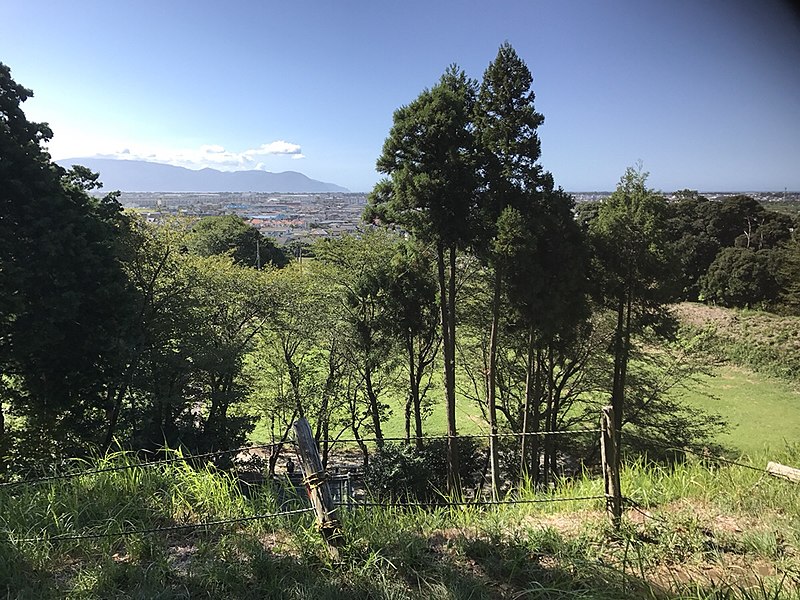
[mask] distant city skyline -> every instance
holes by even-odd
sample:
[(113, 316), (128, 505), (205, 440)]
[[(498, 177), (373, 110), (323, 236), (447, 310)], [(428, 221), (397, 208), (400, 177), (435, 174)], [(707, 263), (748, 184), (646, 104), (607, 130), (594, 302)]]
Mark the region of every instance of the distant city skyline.
[(654, 2), (637, 0), (502, 1), (491, 4), (473, 1), (383, 3), (361, 2), (258, 3), (244, 0), (223, 5), (207, 1), (108, 3), (90, 0), (61, 3), (30, 0), (6, 3), (0, 27), (0, 60), (10, 67), (15, 80), (35, 92), (24, 108), (30, 120), (49, 122), (55, 134), (48, 148), (55, 159), (92, 156), (141, 159), (197, 169), (295, 171), (357, 191), (369, 191), (380, 177), (374, 164), (391, 126), (393, 111), (433, 85), (448, 65), (455, 62), (478, 81), (502, 42), (509, 41), (533, 72), (537, 109), (543, 114), (541, 163), (564, 189), (576, 191), (611, 191), (626, 168), (641, 159), (651, 186), (667, 193), (683, 188), (711, 191), (800, 191), (800, 20), (793, 2), (732, 0)]

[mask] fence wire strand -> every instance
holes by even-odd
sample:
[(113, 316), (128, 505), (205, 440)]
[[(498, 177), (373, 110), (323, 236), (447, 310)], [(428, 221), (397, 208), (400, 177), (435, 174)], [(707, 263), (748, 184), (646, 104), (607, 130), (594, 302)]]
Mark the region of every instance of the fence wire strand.
[(200, 454), (180, 456), (168, 459), (162, 459), (154, 461), (137, 462), (123, 465), (117, 465), (95, 469), (58, 474), (23, 480), (6, 482), (0, 482), (0, 488), (11, 488), (26, 485), (32, 485), (59, 480), (64, 480), (105, 473), (141, 468), (147, 468), (220, 456), (242, 452), (249, 450), (271, 448), (287, 444), (283, 443), (272, 443), (240, 447), (233, 449), (214, 451)]
[(169, 526), (127, 530), (111, 532), (76, 534), (63, 534), (51, 536), (35, 537), (15, 539), (9, 535), (10, 540), (19, 543), (38, 543), (42, 542), (99, 539), (104, 538), (122, 537), (133, 535), (201, 529), (216, 526), (234, 524), (301, 514), (314, 511), (312, 506), (307, 508), (271, 513), (197, 523), (184, 524)]
[(588, 501), (605, 499), (606, 495), (595, 495), (593, 496), (569, 497), (557, 498), (553, 497), (545, 498), (512, 499), (504, 500), (478, 500), (448, 501), (438, 502), (434, 501), (426, 502), (411, 502), (407, 503), (397, 502), (363, 502), (355, 501), (351, 503), (343, 502), (336, 503), (337, 506), (345, 506), (353, 508), (365, 507), (370, 508), (380, 507), (385, 508), (415, 508), (440, 507), (444, 508), (462, 506), (471, 507), (528, 504), (579, 501)]
[[(471, 434), (451, 436), (447, 435), (425, 436), (421, 438), (423, 441), (430, 440), (446, 440), (451, 438), (458, 439), (489, 439), (493, 437), (502, 438), (507, 438), (514, 437), (518, 438), (529, 437), (541, 437), (600, 433), (602, 431), (599, 429), (583, 429), (519, 433), (513, 432), (505, 432), (494, 434), (489, 433), (481, 434)], [(357, 443), (361, 442), (365, 443), (386, 442), (405, 442), (414, 443), (417, 438), (412, 435), (409, 439), (404, 436), (375, 438), (376, 437), (364, 438), (337, 438), (325, 440), (319, 440), (318, 443), (328, 443), (332, 445), (339, 442), (346, 443)]]
[(766, 474), (771, 474), (766, 469), (728, 459), (717, 455), (713, 455), (709, 453), (697, 451), (687, 448), (672, 446), (657, 441), (642, 435), (632, 432), (624, 432), (624, 436), (628, 436), (633, 437), (657, 447), (670, 451), (681, 452), (689, 454), (708, 460), (728, 464)]

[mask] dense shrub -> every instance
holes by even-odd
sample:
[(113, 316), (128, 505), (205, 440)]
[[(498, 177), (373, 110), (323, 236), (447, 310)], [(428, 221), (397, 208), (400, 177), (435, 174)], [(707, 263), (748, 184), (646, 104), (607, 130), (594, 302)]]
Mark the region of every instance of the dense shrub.
[[(404, 499), (426, 501), (442, 498), (447, 486), (447, 440), (443, 439), (427, 440), (422, 449), (418, 450), (413, 445), (388, 443), (371, 458), (365, 476), (365, 482), (369, 492), (379, 499)], [(485, 455), (485, 449), (470, 438), (459, 438), (460, 458), (460, 474), (463, 487), (474, 486), (481, 476)]]

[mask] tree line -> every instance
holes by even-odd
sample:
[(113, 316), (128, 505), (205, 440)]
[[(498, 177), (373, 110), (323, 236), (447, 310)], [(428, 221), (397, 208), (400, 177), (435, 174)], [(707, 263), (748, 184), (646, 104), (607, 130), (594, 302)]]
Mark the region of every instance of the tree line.
[[(64, 459), (119, 447), (155, 452), (167, 445), (197, 452), (239, 447), (259, 424), (261, 435), (285, 443), (295, 418), (308, 417), (327, 461), (331, 441), (346, 434), (358, 440), (365, 463), (385, 448), (383, 428), (391, 410), (402, 410), (408, 446), (424, 451), (427, 418), (437, 401), (444, 404), (447, 421), (447, 484), (454, 493), (461, 487), (458, 405), (469, 401), (481, 408), (491, 433), (557, 431), (595, 421), (596, 407), (611, 397), (619, 427), (642, 428), (675, 444), (708, 443), (720, 420), (680, 405), (669, 392), (701, 370), (695, 351), (703, 340), (679, 338), (666, 304), (682, 298), (798, 307), (798, 245), (792, 222), (743, 197), (712, 203), (686, 190), (674, 203), (647, 187), (647, 174), (634, 166), (625, 172), (616, 190), (604, 202), (575, 204), (542, 166), (531, 72), (509, 44), (504, 44), (478, 83), (454, 66), (409, 104), (398, 109), (377, 165), (385, 177), (370, 194), (361, 234), (317, 242), (299, 263), (235, 216), (150, 223), (122, 210), (114, 193), (97, 198), (98, 176), (78, 166), (67, 171), (52, 162), (44, 147), (52, 134), (46, 125), (28, 122), (20, 106), (32, 93), (12, 80), (9, 68), (0, 64), (0, 203), (0, 303), (0, 464), (8, 477), (45, 468)], [(524, 437), (520, 447), (491, 436), (488, 452), (492, 488), (497, 495), (504, 480), (519, 478), (546, 485), (558, 474), (570, 444), (551, 438)], [(759, 260), (770, 277), (770, 297), (736, 296), (733, 276), (748, 284)], [(267, 467), (273, 472), (281, 451), (276, 445)]]

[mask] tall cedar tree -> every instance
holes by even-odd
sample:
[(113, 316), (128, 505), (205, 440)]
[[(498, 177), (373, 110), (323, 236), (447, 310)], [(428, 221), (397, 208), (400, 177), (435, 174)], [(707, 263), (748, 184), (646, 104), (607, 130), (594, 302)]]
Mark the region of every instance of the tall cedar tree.
[[(508, 299), (512, 313), (511, 318), (518, 326), (526, 339), (525, 381), (522, 412), (522, 434), (535, 433), (542, 431), (556, 431), (559, 399), (555, 381), (565, 373), (553, 372), (554, 361), (544, 359), (573, 346), (588, 316), (586, 271), (588, 256), (586, 240), (577, 221), (573, 217), (574, 200), (559, 189), (546, 194), (544, 203), (527, 215), (509, 206), (499, 217), (495, 251), (504, 264)], [(541, 445), (539, 436), (522, 436), (520, 475), (538, 483), (541, 475), (547, 481), (548, 469), (555, 466), (555, 438), (548, 436)], [(539, 470), (541, 450), (545, 455), (543, 472)]]
[(365, 218), (396, 225), (436, 248), (448, 430), (448, 488), (451, 493), (460, 494), (459, 460), (456, 419), (455, 375), (455, 334), (456, 262), (458, 251), (472, 244), (477, 213), (475, 147), (472, 118), (476, 95), (476, 84), (453, 64), (444, 74), (436, 86), (421, 93), (417, 99), (395, 111), (392, 126), (377, 164), (378, 171), (389, 176), (378, 184), (370, 196)]
[(536, 131), (545, 118), (535, 110), (531, 72), (509, 43), (501, 46), (495, 59), (485, 71), (475, 110), (476, 136), (479, 150), (481, 182), (481, 240), (479, 252), (493, 271), (492, 286), (491, 328), (489, 342), (489, 363), (487, 377), (488, 409), (491, 433), (490, 442), (490, 458), (493, 496), (497, 497), (500, 485), (498, 455), (496, 396), (496, 379), (500, 309), (503, 282), (506, 277), (505, 259), (509, 259), (497, 245), (499, 221), (508, 209), (516, 210), (522, 215), (532, 215), (543, 202), (543, 196), (553, 190), (552, 176), (537, 163), (541, 153), (540, 142)]

